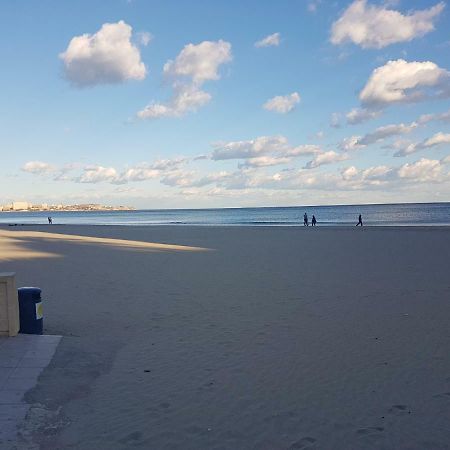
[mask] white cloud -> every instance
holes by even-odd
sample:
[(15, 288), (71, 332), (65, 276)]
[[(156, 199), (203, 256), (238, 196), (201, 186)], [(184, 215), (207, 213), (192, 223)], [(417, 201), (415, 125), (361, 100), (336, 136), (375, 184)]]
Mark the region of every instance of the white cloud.
[(192, 180), (191, 186), (194, 187), (201, 187), (216, 183), (220, 183), (224, 181), (225, 181), (233, 175), (226, 171), (221, 171), (217, 173), (212, 173), (202, 177), (193, 181)]
[(442, 174), (442, 166), (439, 160), (433, 160), (422, 158), (416, 162), (411, 164), (407, 163), (398, 169), (398, 176), (402, 179), (406, 179), (423, 182), (437, 181), (441, 178)]
[(160, 181), (163, 184), (173, 187), (185, 187), (192, 186), (194, 178), (194, 172), (190, 171), (177, 170), (168, 173), (163, 176)]
[(247, 159), (244, 163), (240, 164), (239, 167), (266, 167), (289, 163), (293, 159), (288, 157), (266, 156), (256, 157)]
[(361, 145), (359, 142), (361, 138), (361, 136), (349, 136), (351, 137), (344, 138), (342, 142), (339, 144), (339, 148), (344, 151), (351, 151), (360, 149), (364, 147), (364, 145)]
[(305, 145), (301, 145), (287, 149), (285, 153), (286, 156), (297, 157), (297, 156), (312, 155), (322, 153), (322, 151), (320, 147), (316, 145), (312, 144), (303, 144)]
[(309, 12), (313, 13), (317, 12), (318, 6), (320, 5), (321, 1), (322, 0), (310, 0), (307, 5), (307, 8)]
[(346, 168), (341, 171), (341, 174), (344, 180), (348, 181), (353, 179), (357, 176), (359, 172), (355, 166), (351, 166)]
[(262, 136), (253, 140), (243, 141), (233, 141), (220, 144), (212, 151), (211, 159), (216, 160), (239, 159), (243, 159), (255, 157), (274, 152), (280, 153), (285, 151), (290, 147), (287, 139), (283, 136)]
[[(254, 165), (258, 164), (263, 165), (263, 161), (277, 161), (282, 164), (283, 158), (293, 158), (320, 153), (321, 149), (317, 145), (305, 144), (307, 145), (292, 146), (286, 137), (282, 136), (261, 136), (253, 140), (243, 141), (234, 141), (217, 144), (214, 149), (211, 155), (212, 160), (251, 159), (253, 159), (253, 164), (248, 165)], [(263, 159), (255, 160), (255, 158), (259, 158), (263, 156), (270, 156), (275, 159)]]
[(280, 42), (280, 33), (275, 33), (267, 36), (260, 40), (255, 43), (255, 47), (259, 48), (273, 46), (279, 46)]
[(411, 12), (405, 15), (400, 12), (381, 5), (368, 4), (367, 0), (355, 0), (344, 12), (340, 18), (332, 24), (331, 37), (331, 42), (336, 45), (344, 43), (351, 42), (364, 48), (375, 48), (379, 49), (400, 42), (407, 42), (424, 35), (434, 30), (434, 22), (446, 6), (444, 2), (438, 3), (428, 9)]
[(96, 34), (85, 34), (72, 38), (65, 52), (58, 55), (63, 60), (65, 76), (72, 84), (78, 87), (83, 87), (101, 84), (119, 83), (128, 80), (141, 80), (145, 78), (147, 71), (145, 65), (141, 60), (140, 51), (131, 41), (132, 33), (132, 27), (123, 21), (115, 23), (105, 23)]
[(402, 59), (394, 61), (390, 61), (374, 70), (365, 86), (358, 96), (364, 105), (382, 107), (393, 103), (418, 101), (424, 99), (426, 95), (425, 89), (435, 89), (435, 95), (448, 96), (450, 93), (450, 72), (444, 69), (439, 68), (435, 63), (429, 61), (421, 62), (408, 62)]
[(330, 120), (330, 126), (334, 128), (340, 128), (341, 126), (341, 116), (339, 113), (335, 112), (333, 113), (332, 114)]
[(139, 32), (136, 34), (139, 44), (143, 45), (141, 46), (146, 46), (152, 41), (153, 37), (154, 36), (150, 33), (145, 31), (143, 32)]
[(136, 166), (138, 167), (133, 167), (126, 170), (119, 176), (121, 177), (116, 177), (113, 181), (119, 184), (130, 182), (135, 182), (144, 181), (156, 178), (160, 176), (160, 171), (146, 166)]
[(343, 189), (355, 189), (378, 188), (386, 185), (395, 179), (395, 174), (393, 168), (383, 165), (366, 168), (362, 170), (358, 170), (354, 165), (346, 168), (341, 171), (342, 180), (338, 180), (336, 183), (336, 188)]
[(87, 166), (84, 170), (80, 177), (76, 180), (81, 183), (90, 183), (109, 182), (113, 182), (117, 180), (118, 176), (117, 170), (111, 167), (93, 166)]
[(307, 163), (304, 168), (307, 169), (311, 169), (319, 167), (323, 165), (331, 164), (336, 162), (343, 161), (349, 157), (345, 154), (340, 154), (334, 151), (328, 151), (317, 155), (315, 158)]
[(405, 134), (409, 133), (419, 126), (416, 122), (412, 122), (412, 123), (408, 125), (403, 123), (399, 124), (395, 124), (384, 126), (378, 128), (374, 131), (365, 135), (358, 140), (358, 145), (366, 146), (380, 141), (393, 136)]
[(220, 78), (218, 70), (221, 65), (232, 61), (231, 47), (231, 43), (221, 40), (218, 41), (204, 41), (197, 45), (191, 44), (186, 45), (173, 62), (171, 59), (164, 66), (163, 72), (166, 76), (175, 78), (186, 77), (193, 81), (195, 84), (200, 85), (208, 80), (216, 80)]
[(450, 124), (450, 110), (442, 113), (428, 114), (427, 114), (420, 116), (417, 123), (424, 124), (428, 123), (432, 121), (449, 122)]
[(381, 111), (377, 110), (373, 110), (362, 108), (355, 108), (346, 114), (347, 123), (352, 125), (359, 124), (378, 117), (381, 115)]
[(189, 112), (194, 112), (211, 100), (211, 95), (200, 88), (207, 81), (220, 79), (219, 71), (220, 65), (230, 62), (232, 58), (231, 49), (231, 44), (222, 40), (214, 42), (210, 41), (204, 41), (197, 45), (187, 44), (174, 60), (169, 60), (164, 66), (163, 72), (166, 79), (171, 80), (173, 92), (172, 98), (166, 103), (153, 102), (137, 113), (138, 117), (144, 119), (154, 119), (164, 117), (180, 117)]
[(427, 147), (429, 147), (444, 144), (450, 144), (450, 135), (449, 133), (445, 134), (445, 133), (440, 132), (425, 141), (423, 145)]
[(55, 171), (55, 167), (52, 165), (48, 163), (40, 161), (30, 161), (26, 163), (25, 163), (23, 167), (22, 168), (23, 171), (34, 174), (41, 175), (47, 174)]
[(436, 146), (445, 145), (450, 145), (450, 134), (446, 134), (441, 132), (438, 132), (433, 136), (418, 143), (413, 143), (406, 141), (398, 141), (391, 147), (398, 150), (394, 155), (396, 157), (401, 157), (409, 155), (421, 150), (425, 150)]
[(264, 109), (278, 113), (285, 114), (292, 111), (295, 107), (300, 101), (300, 95), (296, 92), (283, 96), (276, 96), (268, 100), (263, 106)]
[(211, 95), (208, 93), (199, 89), (194, 85), (187, 85), (181, 84), (174, 87), (174, 94), (171, 100), (165, 104), (161, 103), (153, 103), (148, 105), (142, 110), (137, 113), (137, 116), (142, 119), (153, 119), (165, 117), (180, 117), (189, 112), (194, 112), (206, 104), (211, 100)]

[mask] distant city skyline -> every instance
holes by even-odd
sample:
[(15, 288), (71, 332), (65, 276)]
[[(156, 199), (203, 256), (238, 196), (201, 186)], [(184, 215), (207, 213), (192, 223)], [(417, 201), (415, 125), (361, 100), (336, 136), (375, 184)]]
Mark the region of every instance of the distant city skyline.
[(87, 203), (131, 205), (138, 208), (192, 208), (450, 201), (450, 5), (445, 1), (411, 0), (341, 0), (192, 2), (127, 0), (60, 2), (53, 0), (38, 3), (29, 1), (0, 4), (5, 38), (0, 43), (4, 64), (0, 79), (3, 88), (0, 142), (2, 150), (0, 205), (25, 200), (33, 203), (64, 204)]

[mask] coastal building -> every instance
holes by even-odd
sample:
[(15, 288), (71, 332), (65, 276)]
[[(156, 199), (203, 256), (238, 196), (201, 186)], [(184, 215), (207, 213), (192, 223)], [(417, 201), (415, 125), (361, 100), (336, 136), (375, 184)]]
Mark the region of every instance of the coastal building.
[(17, 211), (24, 210), (28, 210), (30, 205), (29, 204), (28, 202), (22, 201), (17, 201), (12, 203), (12, 210)]

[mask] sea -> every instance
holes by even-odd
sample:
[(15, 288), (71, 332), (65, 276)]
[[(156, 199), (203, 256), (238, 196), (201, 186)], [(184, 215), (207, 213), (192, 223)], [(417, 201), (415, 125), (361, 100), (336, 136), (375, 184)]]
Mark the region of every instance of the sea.
[(134, 226), (165, 225), (181, 226), (185, 225), (208, 226), (303, 226), (303, 216), (306, 211), (310, 221), (314, 213), (318, 226), (355, 226), (361, 213), (364, 225), (373, 226), (450, 226), (450, 202), (444, 203), (420, 203), (318, 206), (266, 207), (208, 209), (157, 209), (125, 211), (91, 211), (83, 212), (79, 211), (23, 212), (0, 212), (0, 224), (17, 225), (46, 224), (48, 215), (52, 217), (54, 224), (118, 225)]

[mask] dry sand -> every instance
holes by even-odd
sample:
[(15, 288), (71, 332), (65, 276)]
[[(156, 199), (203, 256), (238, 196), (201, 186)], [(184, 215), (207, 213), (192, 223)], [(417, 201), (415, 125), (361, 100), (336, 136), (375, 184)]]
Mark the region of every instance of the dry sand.
[[(37, 388), (26, 395), (33, 408), (22, 430), (23, 449), (39, 443), (42, 449), (304, 449), (450, 449), (450, 228), (303, 228), (54, 226), (50, 227), (0, 228), (0, 271), (17, 271), (17, 286), (32, 285), (42, 287), (45, 305), (45, 333), (64, 335), (51, 365), (42, 373)], [(172, 244), (180, 247), (153, 245), (147, 243)]]

